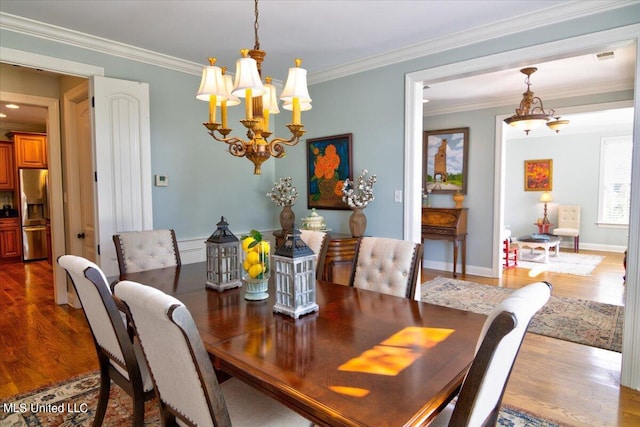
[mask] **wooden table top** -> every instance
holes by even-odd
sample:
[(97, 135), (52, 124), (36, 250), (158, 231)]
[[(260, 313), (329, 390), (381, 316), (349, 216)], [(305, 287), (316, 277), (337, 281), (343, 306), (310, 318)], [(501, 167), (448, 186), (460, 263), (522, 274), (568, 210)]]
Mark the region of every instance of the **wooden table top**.
[(382, 426), (421, 425), (431, 419), (456, 393), (472, 360), (476, 343), (486, 316), (321, 281), (317, 284), (317, 300), (320, 310), (296, 320), (285, 315), (273, 313), (274, 298), (271, 284), (269, 299), (257, 302), (244, 300), (244, 287), (219, 292), (205, 288), (206, 269), (205, 262), (131, 274), (125, 278), (159, 288), (182, 301), (190, 311), (215, 366), (271, 395), (319, 424), (335, 426)]

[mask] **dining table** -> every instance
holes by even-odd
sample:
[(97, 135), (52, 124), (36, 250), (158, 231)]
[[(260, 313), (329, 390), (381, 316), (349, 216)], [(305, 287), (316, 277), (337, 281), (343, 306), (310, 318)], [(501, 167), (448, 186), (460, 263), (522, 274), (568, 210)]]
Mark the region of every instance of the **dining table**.
[(269, 286), (269, 297), (262, 301), (246, 301), (244, 286), (220, 291), (206, 288), (206, 262), (132, 273), (110, 278), (110, 284), (121, 280), (130, 280), (157, 288), (179, 299), (190, 311), (215, 368), (229, 375), (234, 376), (276, 399), (319, 425), (334, 426), (407, 426), (426, 425), (456, 396), (473, 359), (478, 336), (487, 316), (324, 281), (316, 281), (316, 298), (319, 310), (296, 319), (273, 311), (275, 302), (273, 277)]

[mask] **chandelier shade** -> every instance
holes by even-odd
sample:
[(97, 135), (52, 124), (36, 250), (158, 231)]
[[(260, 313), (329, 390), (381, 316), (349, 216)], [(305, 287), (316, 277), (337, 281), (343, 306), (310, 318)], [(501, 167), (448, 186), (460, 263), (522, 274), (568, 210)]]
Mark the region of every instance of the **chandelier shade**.
[(301, 103), (311, 103), (311, 98), (308, 91), (307, 82), (307, 70), (300, 68), (301, 60), (296, 58), (296, 67), (289, 68), (286, 84), (280, 97), (281, 100), (286, 103), (293, 100), (294, 98), (298, 98)]
[(530, 131), (545, 124), (557, 133), (564, 127), (569, 124), (569, 120), (560, 120), (560, 117), (556, 117), (550, 122), (555, 112), (554, 110), (545, 111), (541, 97), (534, 96), (534, 92), (530, 90), (531, 84), (530, 77), (538, 69), (534, 67), (520, 69), (520, 72), (526, 75), (525, 83), (528, 89), (523, 93), (523, 97), (514, 115), (504, 120), (505, 123), (522, 130), (528, 135)]
[[(234, 88), (231, 94), (240, 98), (245, 98), (248, 93), (252, 96), (260, 96), (264, 94), (265, 90), (257, 67), (257, 63), (255, 59), (247, 57), (248, 53), (248, 50), (244, 49), (240, 53), (244, 56), (236, 61), (236, 71), (234, 84)], [(251, 92), (247, 92), (247, 90), (251, 90)]]
[[(236, 157), (245, 157), (254, 163), (254, 174), (260, 175), (262, 163), (272, 157), (281, 158), (286, 155), (284, 146), (295, 146), (306, 131), (301, 121), (301, 112), (311, 109), (311, 99), (307, 85), (307, 71), (300, 67), (302, 59), (295, 59), (295, 67), (290, 68), (284, 91), (280, 98), (283, 102), (283, 108), (292, 111), (292, 122), (286, 125), (292, 136), (288, 138), (269, 138), (272, 134), (269, 130), (269, 116), (280, 112), (278, 106), (278, 99), (275, 86), (271, 84), (271, 77), (266, 77), (266, 83), (262, 83), (261, 68), (266, 52), (261, 50), (258, 35), (258, 0), (254, 0), (255, 20), (254, 24), (255, 44), (252, 50), (244, 49), (240, 50), (242, 57), (236, 61), (235, 78), (232, 85), (231, 77), (226, 75), (224, 70), (214, 66), (215, 58), (210, 66), (204, 68), (200, 90), (196, 94), (197, 99), (209, 101), (209, 121), (204, 124), (213, 139), (227, 144), (229, 153)], [(244, 98), (245, 106), (245, 118), (239, 121), (247, 130), (245, 139), (228, 135), (233, 131), (227, 125), (227, 108), (241, 103), (240, 98)], [(221, 107), (221, 124), (216, 121), (216, 106)]]
[[(229, 75), (224, 74), (225, 71), (223, 67), (223, 79), (225, 83), (225, 89), (227, 94), (226, 105), (228, 107), (239, 105), (241, 104), (241, 100), (237, 97), (232, 94), (234, 82), (233, 81), (233, 77)], [(221, 106), (221, 102), (217, 105)]]

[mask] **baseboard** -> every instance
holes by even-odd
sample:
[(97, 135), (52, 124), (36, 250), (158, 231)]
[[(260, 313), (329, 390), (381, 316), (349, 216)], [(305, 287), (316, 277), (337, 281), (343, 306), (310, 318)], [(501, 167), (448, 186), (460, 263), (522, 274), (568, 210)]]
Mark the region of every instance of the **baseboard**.
[[(422, 268), (442, 271), (446, 271), (453, 272), (453, 263), (447, 263), (439, 261), (435, 261), (423, 260)], [(494, 277), (492, 273), (492, 269), (490, 268), (483, 267), (471, 265), (466, 265), (466, 274), (479, 276), (486, 277)], [(458, 274), (462, 274), (461, 265), (458, 265), (456, 271)]]
[[(206, 241), (210, 236), (200, 237), (189, 239), (178, 240), (178, 247), (180, 252), (181, 264), (188, 264), (202, 262), (206, 261)], [(273, 246), (275, 240), (273, 237), (273, 230), (260, 231), (264, 236), (268, 238)], [(234, 233), (239, 239), (243, 235), (249, 233), (247, 232), (237, 233), (239, 234)]]
[[(612, 245), (601, 244), (595, 243), (586, 243), (580, 242), (579, 245), (580, 250), (591, 250), (607, 252), (619, 253), (623, 253), (627, 248), (626, 246)], [(573, 240), (566, 240), (560, 243), (560, 247), (563, 248), (573, 249)]]

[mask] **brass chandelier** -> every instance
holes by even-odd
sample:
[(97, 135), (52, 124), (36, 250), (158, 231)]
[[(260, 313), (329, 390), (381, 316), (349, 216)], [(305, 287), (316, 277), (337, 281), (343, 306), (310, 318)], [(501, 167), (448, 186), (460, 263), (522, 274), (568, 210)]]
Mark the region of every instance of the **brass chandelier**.
[(534, 96), (534, 92), (530, 90), (531, 83), (530, 76), (538, 69), (534, 67), (527, 67), (519, 71), (527, 76), (525, 80), (527, 87), (527, 91), (523, 93), (523, 98), (520, 103), (519, 107), (514, 111), (517, 113), (503, 121), (510, 125), (524, 130), (527, 136), (531, 130), (544, 124), (557, 133), (564, 127), (569, 124), (569, 120), (561, 120), (559, 116), (554, 117), (555, 111), (553, 110), (545, 111), (543, 105), (542, 100), (538, 97)]
[[(302, 59), (295, 59), (295, 67), (290, 68), (284, 88), (280, 98), (283, 102), (283, 109), (292, 111), (292, 122), (286, 125), (291, 133), (291, 138), (275, 138), (270, 141), (267, 139), (273, 134), (269, 130), (269, 115), (279, 113), (276, 89), (268, 76), (262, 84), (261, 65), (267, 52), (260, 50), (258, 31), (258, 0), (255, 0), (255, 17), (254, 26), (255, 44), (252, 50), (244, 49), (240, 51), (242, 56), (236, 63), (235, 81), (225, 73), (227, 68), (215, 66), (216, 58), (209, 58), (209, 66), (204, 67), (200, 87), (196, 95), (197, 99), (209, 102), (209, 120), (203, 124), (215, 140), (228, 144), (229, 153), (237, 157), (245, 157), (254, 163), (254, 174), (261, 175), (261, 164), (271, 157), (280, 158), (286, 155), (284, 145), (293, 146), (298, 143), (302, 135), (306, 132), (301, 121), (301, 111), (311, 110), (311, 100), (307, 86), (307, 71), (300, 67)], [(247, 130), (247, 139), (227, 135), (233, 131), (227, 126), (227, 108), (241, 103), (239, 98), (245, 98), (245, 118), (240, 121)], [(216, 122), (216, 108), (221, 106), (221, 123)]]

